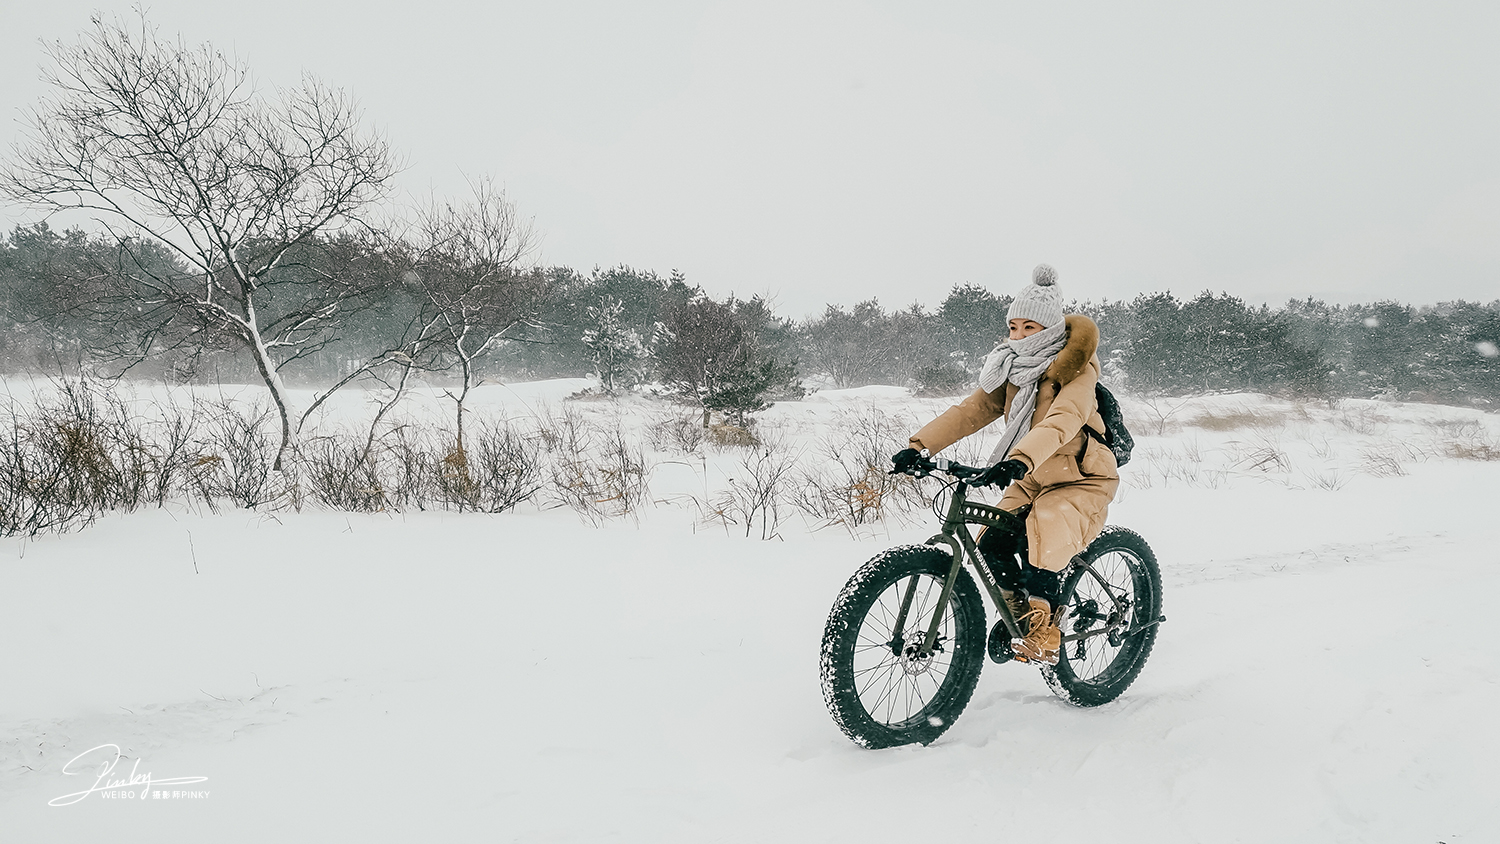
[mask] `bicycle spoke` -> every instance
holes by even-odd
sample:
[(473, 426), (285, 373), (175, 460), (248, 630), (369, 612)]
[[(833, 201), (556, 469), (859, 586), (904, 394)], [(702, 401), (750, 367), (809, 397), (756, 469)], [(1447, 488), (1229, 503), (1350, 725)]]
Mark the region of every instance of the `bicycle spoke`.
[(914, 575), (898, 579), (877, 596), (855, 637), (855, 665), (851, 666), (857, 694), (867, 713), (878, 721), (889, 724), (903, 723), (917, 716), (940, 690), (951, 667), (955, 627), (952, 604), (945, 606), (938, 627), (938, 641), (943, 649), (930, 654), (922, 661), (913, 661), (903, 653), (895, 653), (891, 647), (895, 635), (894, 623), (907, 592), (911, 588), (911, 598), (901, 634), (905, 649), (924, 642), (944, 581), (932, 575)]
[[(873, 706), (868, 708), (872, 715), (878, 713), (882, 705), (885, 704), (897, 686), (898, 681), (898, 677), (904, 675), (904, 672), (898, 672), (894, 671), (887, 675), (887, 681), (881, 692), (880, 696), (876, 700)], [(890, 723), (889, 712), (884, 722)]]
[[(1139, 615), (1139, 606), (1136, 600), (1136, 570), (1138, 563), (1129, 555), (1116, 550), (1111, 552), (1090, 563), (1075, 588), (1073, 601), (1076, 608), (1092, 600), (1100, 609), (1109, 608), (1107, 615), (1116, 619), (1113, 629), (1128, 630)], [(1105, 632), (1112, 628), (1108, 623), (1095, 626), (1092, 621), (1089, 628), (1074, 634), (1082, 636), (1071, 643), (1076, 648), (1079, 643), (1086, 643), (1083, 659), (1069, 663), (1074, 676), (1085, 682), (1095, 681), (1110, 671), (1123, 648), (1109, 644)]]
[(857, 676), (875, 671), (899, 666), (899, 660), (894, 658), (890, 658), (876, 665), (856, 670), (852, 673)]

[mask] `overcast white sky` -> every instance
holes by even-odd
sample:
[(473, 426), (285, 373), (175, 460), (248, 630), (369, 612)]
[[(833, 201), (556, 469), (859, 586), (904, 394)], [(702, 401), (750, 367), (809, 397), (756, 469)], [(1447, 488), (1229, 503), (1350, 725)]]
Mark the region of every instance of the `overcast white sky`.
[[(1500, 299), (1500, 4), (1492, 2), (1007, 2), (504, 2), (259, 0), (254, 3), (155, 0), (148, 14), (162, 29), (232, 51), (251, 65), (262, 85), (294, 82), (303, 69), (351, 91), (409, 161), (400, 189), (463, 196), (466, 176), (494, 175), (542, 233), (546, 263), (680, 269), (714, 295), (770, 293), (787, 315), (804, 316), (828, 302), (938, 303), (954, 283), (974, 282), (1012, 293), (1043, 260), (1058, 267), (1065, 296), (1098, 299), (1167, 288), (1183, 296), (1208, 288), (1271, 303), (1308, 295), (1335, 301)], [(39, 96), (40, 39), (74, 39), (94, 9), (128, 14), (129, 3), (8, 3), (0, 27), (0, 109), (7, 143), (20, 133), (19, 110)], [(24, 218), (11, 206), (0, 210), (6, 228)]]

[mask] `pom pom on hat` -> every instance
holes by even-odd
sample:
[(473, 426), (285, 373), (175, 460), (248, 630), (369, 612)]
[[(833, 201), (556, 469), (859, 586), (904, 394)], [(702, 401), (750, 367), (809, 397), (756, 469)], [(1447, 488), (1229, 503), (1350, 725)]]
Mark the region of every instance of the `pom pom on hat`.
[(1049, 327), (1059, 324), (1064, 319), (1060, 291), (1057, 286), (1057, 271), (1048, 264), (1040, 264), (1032, 272), (1032, 283), (1028, 285), (1016, 296), (1007, 313), (1007, 320), (1016, 319), (1028, 319), (1036, 322), (1044, 327)]

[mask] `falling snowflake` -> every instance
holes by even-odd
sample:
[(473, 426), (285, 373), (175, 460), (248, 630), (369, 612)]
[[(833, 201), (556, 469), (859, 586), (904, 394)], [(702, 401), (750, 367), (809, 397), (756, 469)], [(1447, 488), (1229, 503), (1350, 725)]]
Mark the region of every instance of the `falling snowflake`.
[(1481, 341), (1476, 343), (1475, 347), (1480, 354), (1488, 358), (1492, 358), (1500, 356), (1500, 347), (1494, 343), (1489, 341)]
[(1381, 325), (1379, 319), (1372, 317), (1366, 317), (1363, 321), (1364, 326), (1371, 329), (1377, 328)]

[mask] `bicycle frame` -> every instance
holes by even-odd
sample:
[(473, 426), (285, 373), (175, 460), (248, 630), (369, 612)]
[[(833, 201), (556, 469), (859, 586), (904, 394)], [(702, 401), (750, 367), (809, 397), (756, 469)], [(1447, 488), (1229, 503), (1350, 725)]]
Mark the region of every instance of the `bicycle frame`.
[[(1006, 590), (998, 583), (965, 525), (976, 524), (1011, 534), (1022, 534), (1025, 530), (1024, 520), (1007, 511), (967, 499), (968, 483), (960, 479), (955, 486), (940, 532), (927, 540), (926, 545), (947, 545), (952, 553), (953, 563), (945, 579), (917, 656), (925, 659), (934, 652), (943, 615), (960, 571), (966, 560), (974, 568), (989, 595), (999, 617), (1012, 638), (1023, 638), (1024, 634), (1006, 599)], [(1119, 628), (1128, 624), (1129, 609), (1111, 585), (1080, 557), (1074, 556), (1069, 567), (1082, 567), (1100, 586), (1116, 606), (1115, 620), (1098, 629), (1062, 635), (1063, 643), (1115, 633)], [(894, 625), (895, 638), (901, 639), (916, 587), (915, 576), (906, 589)], [(1153, 619), (1127, 631), (1123, 635), (1133, 635), (1160, 621)], [(1066, 607), (1073, 597), (1071, 590), (1060, 596), (1059, 607)]]

